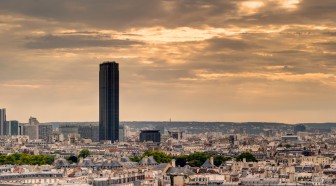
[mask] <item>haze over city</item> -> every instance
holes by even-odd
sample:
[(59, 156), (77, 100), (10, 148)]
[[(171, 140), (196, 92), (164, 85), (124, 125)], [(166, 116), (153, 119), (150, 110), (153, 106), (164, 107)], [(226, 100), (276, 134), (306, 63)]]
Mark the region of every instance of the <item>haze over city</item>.
[(25, 121), (32, 115), (38, 117), (41, 122), (56, 121), (98, 121), (98, 82), (99, 64), (105, 61), (115, 61), (119, 63), (120, 77), (120, 121), (160, 121), (172, 119), (176, 121), (230, 121), (234, 122), (255, 121), (296, 123), (303, 122), (335, 122), (336, 102), (335, 55), (335, 33), (336, 5), (334, 0), (326, 0), (319, 2), (315, 0), (294, 0), (214, 1), (200, 0), (166, 1), (149, 0), (139, 1), (68, 1), (11, 1), (0, 1), (0, 107), (7, 108), (7, 118)]

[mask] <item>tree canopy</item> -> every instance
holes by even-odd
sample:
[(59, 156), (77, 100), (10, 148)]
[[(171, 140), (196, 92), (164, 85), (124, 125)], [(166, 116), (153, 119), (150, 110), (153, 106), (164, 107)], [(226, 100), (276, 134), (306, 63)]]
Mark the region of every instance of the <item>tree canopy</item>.
[(39, 165), (52, 164), (54, 161), (54, 157), (49, 155), (32, 155), (24, 153), (13, 153), (15, 154), (5, 155), (0, 155), (0, 165), (10, 164), (13, 165)]
[(143, 157), (148, 156), (146, 157), (153, 156), (154, 160), (158, 163), (166, 163), (171, 162), (172, 158), (172, 157), (165, 153), (161, 151), (155, 150), (153, 151), (148, 151), (144, 152), (141, 156), (138, 156), (130, 157), (130, 160), (135, 162), (139, 162)]
[(161, 151), (153, 150), (155, 151), (147, 151), (141, 155), (140, 161), (143, 157), (147, 156), (150, 157), (148, 156), (153, 156), (153, 157), (157, 163), (166, 163), (171, 162), (172, 158), (172, 157)]
[(244, 158), (246, 158), (246, 161), (249, 162), (257, 162), (256, 158), (249, 152), (244, 152), (242, 153), (238, 156), (236, 157), (236, 161), (243, 161)]
[(210, 159), (210, 156), (202, 152), (196, 152), (194, 153), (189, 155), (187, 158), (188, 163), (187, 164), (193, 167), (200, 167), (209, 157)]
[(220, 155), (216, 155), (215, 157), (214, 155), (214, 163), (216, 166), (220, 166), (221, 164), (226, 162), (227, 161), (233, 159), (230, 157)]
[(75, 156), (73, 155), (66, 158), (66, 159), (70, 164), (74, 163), (78, 163), (78, 158)]
[(83, 149), (79, 152), (79, 156), (78, 157), (86, 158), (87, 157), (90, 155), (90, 151), (87, 149)]
[[(188, 155), (184, 155), (176, 156), (174, 157), (166, 154), (166, 153), (159, 151), (147, 151), (140, 156), (138, 156), (130, 157), (130, 160), (135, 162), (139, 162), (143, 157), (148, 156), (153, 156), (155, 160), (159, 163), (166, 163), (170, 162), (174, 158), (176, 161), (176, 166), (180, 166), (182, 167), (188, 164), (189, 165), (193, 167), (200, 167), (205, 161), (211, 157), (211, 156), (203, 152), (196, 152), (192, 154)], [(231, 159), (231, 157), (228, 157), (220, 155), (215, 155), (214, 158), (214, 165), (219, 166), (226, 161)]]
[[(195, 152), (195, 153), (188, 155), (183, 155), (175, 157), (177, 166), (183, 166), (187, 164), (193, 167), (200, 167), (205, 161), (211, 157), (211, 155), (209, 155), (203, 152)], [(221, 155), (216, 155), (212, 157), (214, 158), (214, 164), (215, 166), (219, 166), (223, 163), (231, 159), (231, 157), (229, 157)]]

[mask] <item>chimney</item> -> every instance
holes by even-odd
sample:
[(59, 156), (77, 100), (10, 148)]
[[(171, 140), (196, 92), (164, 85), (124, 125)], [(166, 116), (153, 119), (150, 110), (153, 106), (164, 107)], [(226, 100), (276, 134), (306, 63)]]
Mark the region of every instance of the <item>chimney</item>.
[(210, 164), (213, 165), (214, 165), (214, 158), (212, 157), (210, 157)]
[(172, 163), (171, 161), (172, 167), (176, 167), (176, 160), (174, 159), (172, 159)]

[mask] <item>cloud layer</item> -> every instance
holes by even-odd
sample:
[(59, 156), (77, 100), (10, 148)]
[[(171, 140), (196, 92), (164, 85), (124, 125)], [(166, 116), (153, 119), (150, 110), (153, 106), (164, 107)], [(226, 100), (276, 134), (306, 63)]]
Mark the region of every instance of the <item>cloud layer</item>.
[(252, 1), (238, 0), (227, 1), (197, 0), (160, 1), (154, 0), (138, 1), (134, 0), (116, 1), (99, 0), (94, 2), (86, 0), (56, 1), (31, 0), (23, 1), (14, 0), (8, 1), (0, 0), (0, 107), (7, 107), (9, 119), (18, 119), (23, 122), (32, 114), (42, 121), (96, 121), (98, 117), (98, 64), (104, 61), (112, 60), (120, 63), (121, 85), (121, 120), (166, 120), (171, 117), (175, 120), (233, 121), (320, 122), (335, 121), (336, 87), (335, 70), (336, 60), (336, 33), (335, 20), (336, 1), (330, 0), (319, 2), (312, 0), (256, 0)]

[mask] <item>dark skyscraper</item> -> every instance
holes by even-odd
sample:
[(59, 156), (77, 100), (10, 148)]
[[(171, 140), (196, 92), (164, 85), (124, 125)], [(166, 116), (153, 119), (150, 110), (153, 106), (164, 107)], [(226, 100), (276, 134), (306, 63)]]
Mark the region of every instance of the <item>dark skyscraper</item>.
[(113, 142), (119, 140), (119, 74), (118, 63), (114, 62), (105, 62), (100, 64), (99, 81), (99, 140), (110, 140)]
[(6, 117), (6, 109), (1, 109), (0, 107), (0, 136), (5, 135)]

